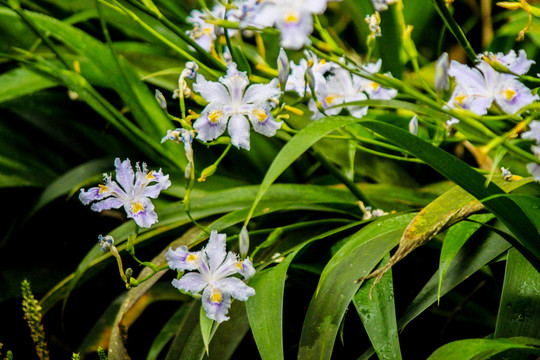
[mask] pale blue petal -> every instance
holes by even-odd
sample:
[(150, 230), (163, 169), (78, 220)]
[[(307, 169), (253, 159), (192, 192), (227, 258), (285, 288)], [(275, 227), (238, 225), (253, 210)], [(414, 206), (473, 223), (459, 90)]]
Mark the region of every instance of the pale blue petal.
[(194, 128), (197, 132), (197, 139), (206, 142), (211, 141), (219, 137), (224, 132), (227, 127), (228, 116), (222, 111), (222, 104), (210, 103), (203, 111), (193, 125)]
[(231, 137), (231, 142), (234, 146), (248, 150), (250, 149), (250, 128), (248, 120), (242, 115), (234, 115), (230, 118), (228, 128), (228, 132)]
[(225, 85), (229, 92), (230, 101), (222, 103), (225, 105), (232, 105), (234, 106), (240, 104), (242, 100), (246, 86), (249, 84), (249, 80), (247, 77), (245, 72), (238, 71), (236, 63), (232, 63), (228, 65), (227, 75), (224, 77), (222, 77), (218, 80), (224, 85)]
[(101, 188), (99, 187), (95, 187), (91, 188), (86, 191), (82, 188), (79, 195), (79, 199), (84, 205), (88, 205), (91, 202), (96, 200), (100, 200), (104, 198), (105, 197), (110, 195), (108, 192), (106, 193), (101, 192), (101, 195), (100, 192)]
[(205, 79), (203, 75), (199, 74), (197, 76), (197, 82), (193, 84), (193, 90), (199, 93), (204, 99), (210, 103), (218, 102), (217, 103), (227, 104), (231, 102), (230, 97), (225, 87), (221, 84), (217, 82), (212, 82)]
[(240, 269), (239, 273), (243, 276), (246, 280), (251, 278), (255, 273), (256, 272), (254, 268), (252, 263), (248, 257), (244, 260), (240, 261), (239, 265)]
[(270, 137), (275, 135), (277, 130), (282, 126), (282, 122), (277, 122), (272, 115), (268, 106), (261, 105), (257, 106), (259, 107), (254, 106), (253, 110), (248, 114), (249, 119), (253, 125), (253, 129), (257, 132)]
[(154, 210), (154, 206), (149, 199), (144, 197), (136, 200), (134, 198), (131, 203), (123, 204), (126, 211), (128, 218), (133, 218), (140, 227), (148, 228), (159, 220), (156, 212)]
[(473, 89), (477, 94), (486, 92), (486, 82), (483, 75), (480, 71), (476, 69), (472, 69), (467, 66), (460, 63), (452, 59), (448, 73), (450, 76), (455, 77), (457, 84), (462, 87), (468, 87)]
[(208, 284), (204, 278), (199, 273), (193, 272), (185, 274), (179, 279), (174, 279), (172, 282), (173, 286), (180, 290), (194, 294), (200, 293)]
[[(229, 319), (226, 315), (228, 312), (231, 302), (230, 296), (227, 292), (223, 292), (218, 288), (213, 288), (212, 286), (208, 286), (203, 290), (202, 300), (202, 304), (206, 314), (209, 319), (215, 320), (218, 324)], [(212, 293), (214, 290), (214, 294)]]
[(514, 114), (520, 110), (523, 107), (530, 104), (539, 99), (538, 95), (532, 95), (531, 90), (510, 75), (505, 76), (501, 76), (500, 86), (495, 93), (495, 98), (497, 103), (501, 108), (504, 111), (509, 114)]
[[(281, 37), (280, 42), (283, 47), (288, 49), (299, 50), (306, 44), (310, 44), (309, 36), (313, 30), (312, 16), (310, 12), (299, 11), (297, 8), (290, 11), (284, 11), (276, 23), (277, 27), (281, 32)], [(297, 21), (291, 21), (291, 19), (295, 19)]]
[(131, 195), (132, 193), (134, 181), (134, 173), (129, 159), (122, 161), (118, 158), (115, 159), (116, 175), (116, 179), (123, 188), (126, 194)]
[(206, 253), (210, 269), (211, 272), (215, 272), (224, 261), (226, 257), (226, 234), (218, 234), (217, 230), (212, 230), (210, 236), (209, 240), (204, 250), (205, 254)]
[(228, 252), (226, 257), (224, 261), (218, 265), (218, 268), (212, 268), (212, 278), (217, 280), (225, 278), (228, 276), (238, 273), (241, 269), (241, 264), (238, 260), (238, 256), (232, 252)]
[(535, 181), (540, 182), (540, 165), (539, 165), (535, 163), (530, 163), (527, 165), (527, 169), (530, 174), (534, 177)]
[(521, 138), (524, 139), (530, 139), (535, 140), (537, 144), (540, 144), (540, 121), (534, 120), (529, 124), (529, 126), (530, 130), (521, 134)]
[(281, 93), (278, 79), (273, 79), (270, 83), (266, 84), (256, 84), (249, 86), (244, 95), (243, 100), (242, 99), (243, 104), (250, 104), (263, 103), (267, 102), (271, 98), (279, 98)]
[(93, 211), (100, 212), (100, 211), (119, 208), (125, 204), (119, 199), (115, 197), (110, 197), (106, 199), (92, 204), (91, 208)]
[(176, 270), (184, 271), (185, 270), (197, 270), (201, 252), (189, 252), (187, 246), (183, 245), (173, 250), (170, 247), (166, 254), (166, 259), (168, 264), (171, 269)]
[(234, 298), (241, 301), (245, 301), (251, 296), (255, 295), (255, 290), (247, 285), (241, 280), (237, 278), (233, 277), (229, 277), (219, 281), (219, 287), (224, 293), (228, 293)]

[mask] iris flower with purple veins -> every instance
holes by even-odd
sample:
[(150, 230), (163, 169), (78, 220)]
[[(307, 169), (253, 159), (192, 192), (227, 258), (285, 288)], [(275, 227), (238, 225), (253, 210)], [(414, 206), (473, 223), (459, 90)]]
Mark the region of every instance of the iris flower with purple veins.
[[(362, 90), (367, 94), (370, 99), (381, 100), (390, 100), (396, 97), (397, 93), (396, 89), (382, 87), (379, 83), (354, 75), (354, 79), (360, 84)], [(377, 62), (364, 65), (363, 68), (367, 73), (374, 74), (380, 71), (382, 64), (382, 60), (378, 58)]]
[[(186, 19), (190, 23), (194, 26), (193, 30), (187, 31), (186, 34), (190, 36), (198, 45), (206, 51), (210, 52), (214, 41), (216, 38), (216, 32), (219, 29), (214, 24), (210, 24), (205, 21), (204, 17), (206, 14), (198, 10), (193, 10)], [(225, 8), (222, 4), (218, 3), (212, 9), (211, 13), (215, 18), (223, 19), (225, 12)]]
[[(317, 99), (325, 110), (326, 115), (337, 115), (343, 108), (335, 106), (348, 102), (367, 100), (367, 96), (362, 90), (362, 85), (361, 78), (351, 73), (344, 69), (340, 68), (334, 70), (332, 75), (327, 77), (326, 81), (316, 92)], [(353, 106), (346, 107), (353, 116), (358, 117), (364, 116), (367, 112), (367, 107)], [(308, 105), (310, 109), (314, 114), (311, 119), (317, 119), (324, 116), (319, 112), (313, 98)]]
[(184, 275), (179, 279), (173, 280), (172, 284), (180, 290), (196, 294), (202, 293), (202, 304), (208, 318), (220, 323), (230, 318), (226, 316), (231, 303), (231, 297), (244, 302), (251, 296), (255, 295), (255, 290), (233, 275), (240, 274), (246, 279), (250, 278), (256, 273), (250, 259), (239, 260), (237, 255), (232, 252), (226, 252), (226, 235), (213, 230), (205, 248), (196, 252), (189, 252), (186, 246), (181, 246), (174, 250), (170, 248), (165, 255), (170, 269), (182, 271), (189, 270), (195, 270)]
[(529, 124), (529, 126), (530, 130), (522, 133), (520, 138), (526, 139), (530, 139), (535, 140), (537, 145), (540, 144), (540, 121), (534, 120)]
[(535, 61), (527, 59), (527, 55), (522, 48), (517, 55), (514, 50), (510, 50), (506, 55), (501, 52), (494, 54), (490, 52), (486, 52), (481, 54), (478, 54), (477, 59), (480, 62), (486, 58), (493, 62), (498, 63), (502, 65), (515, 74), (520, 75), (527, 73), (533, 63), (535, 65)]
[(307, 85), (305, 75), (310, 63), (311, 65), (311, 69), (314, 76), (315, 88), (317, 92), (318, 87), (326, 82), (325, 74), (339, 67), (336, 63), (327, 61), (323, 59), (319, 59), (315, 54), (306, 51), (306, 56), (308, 60), (302, 58), (297, 66), (292, 60), (290, 63), (291, 73), (286, 84), (286, 91), (296, 91), (301, 98), (305, 95), (305, 90), (309, 94), (311, 94), (311, 90)]
[(116, 181), (113, 181), (110, 175), (104, 173), (105, 184), (94, 187), (87, 190), (81, 189), (79, 198), (84, 205), (87, 205), (94, 201), (97, 201), (92, 204), (91, 209), (98, 212), (124, 206), (128, 218), (133, 218), (138, 226), (147, 228), (158, 221), (158, 218), (150, 198), (156, 199), (161, 191), (168, 188), (171, 184), (169, 179), (169, 175), (163, 175), (162, 171), (148, 171), (144, 162), (141, 168), (137, 162), (135, 175), (129, 159), (122, 162), (119, 158), (115, 158), (116, 175)]
[(281, 92), (278, 86), (278, 79), (274, 79), (268, 84), (255, 84), (248, 87), (249, 81), (245, 73), (238, 71), (235, 62), (228, 65), (227, 76), (219, 78), (219, 82), (208, 81), (201, 75), (197, 75), (197, 81), (192, 87), (209, 103), (202, 112), (193, 126), (197, 133), (197, 138), (205, 142), (213, 140), (220, 136), (228, 127), (228, 132), (231, 137), (231, 143), (237, 147), (249, 150), (250, 146), (250, 130), (249, 119), (255, 131), (267, 136), (273, 136), (281, 126), (281, 122), (277, 122), (271, 113), (271, 109), (275, 104), (269, 100), (279, 98)]
[(254, 23), (260, 26), (271, 26), (275, 24), (281, 33), (280, 45), (285, 48), (297, 50), (310, 43), (309, 36), (313, 30), (313, 23), (312, 14), (322, 14), (326, 8), (328, 0), (265, 0), (261, 5), (253, 19)]
[(533, 95), (529, 89), (518, 81), (514, 75), (500, 73), (493, 69), (490, 65), (483, 61), (478, 64), (476, 68), (470, 68), (453, 60), (450, 66), (449, 75), (455, 77), (457, 85), (448, 104), (451, 108), (459, 107), (471, 110), (479, 115), (485, 114), (494, 101), (505, 112), (509, 114), (515, 114), (523, 107), (539, 99), (538, 95)]

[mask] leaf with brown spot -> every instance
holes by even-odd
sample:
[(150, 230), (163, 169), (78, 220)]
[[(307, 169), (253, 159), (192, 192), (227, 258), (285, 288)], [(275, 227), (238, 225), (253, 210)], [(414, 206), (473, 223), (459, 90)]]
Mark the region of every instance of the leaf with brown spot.
[[(466, 218), (472, 214), (481, 210), (484, 208), (483, 204), (473, 196), (459, 186), (456, 186), (440, 196), (419, 212), (415, 218), (409, 223), (402, 236), (397, 250), (386, 265), (376, 270), (369, 275), (359, 280), (376, 278), (373, 284), (374, 287), (386, 272), (395, 264), (415, 249), (428, 241), (443, 230)], [(533, 181), (533, 179), (529, 178), (516, 181), (506, 181), (500, 177), (492, 181), (506, 192), (510, 192)]]

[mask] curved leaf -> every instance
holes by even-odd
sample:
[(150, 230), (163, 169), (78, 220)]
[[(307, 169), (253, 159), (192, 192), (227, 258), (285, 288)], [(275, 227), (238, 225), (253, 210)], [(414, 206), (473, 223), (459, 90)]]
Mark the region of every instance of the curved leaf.
[[(355, 306), (377, 355), (380, 360), (398, 360), (402, 359), (399, 342), (394, 300), (394, 293), (392, 277), (392, 273), (390, 269), (382, 278), (380, 284), (371, 291), (371, 286), (374, 280), (367, 281), (354, 296), (353, 302)], [(383, 265), (391, 259), (388, 253), (381, 263)]]
[[(528, 342), (538, 346), (538, 340), (533, 338), (531, 342), (525, 341), (525, 344), (521, 342), (516, 342), (511, 339), (469, 339), (456, 341), (445, 345), (435, 351), (427, 360), (477, 360), (490, 359), (495, 355), (510, 350), (520, 350), (526, 353), (531, 354), (540, 355), (540, 348), (527, 345)], [(520, 340), (524, 340), (522, 337)]]
[[(360, 124), (378, 133), (423, 160), (437, 171), (454, 182), (479, 200), (485, 199), (491, 196), (506, 193), (498, 186), (492, 182), (485, 186), (485, 178), (471, 167), (455, 157), (406, 131), (384, 123), (372, 121), (361, 121)], [(523, 251), (523, 255), (538, 269), (540, 269), (540, 236), (537, 229), (533, 225), (518, 205), (509, 198), (505, 197), (496, 197), (484, 202), (484, 206), (506, 225), (521, 243), (520, 251)]]
[(279, 176), (286, 169), (301, 155), (320, 139), (333, 131), (345, 125), (359, 121), (357, 118), (338, 117), (328, 117), (311, 123), (297, 133), (280, 151), (270, 166), (261, 184), (245, 223), (246, 226), (251, 218), (251, 214), (254, 210), (270, 186)]
[(354, 283), (359, 276), (366, 276), (377, 264), (398, 242), (404, 228), (416, 214), (403, 214), (395, 216), (386, 216), (373, 222), (350, 237), (331, 259), (323, 270), (318, 286), (309, 306), (304, 323), (301, 338), (298, 359), (330, 359), (337, 331), (347, 308), (361, 284)]
[(246, 307), (250, 324), (260, 355), (263, 360), (268, 360), (283, 359), (283, 345), (282, 322), (283, 300), (285, 280), (288, 268), (292, 260), (300, 249), (299, 249), (286, 257), (286, 259), (276, 266), (259, 272), (250, 280), (249, 285), (255, 289), (256, 295), (250, 298), (246, 303)]

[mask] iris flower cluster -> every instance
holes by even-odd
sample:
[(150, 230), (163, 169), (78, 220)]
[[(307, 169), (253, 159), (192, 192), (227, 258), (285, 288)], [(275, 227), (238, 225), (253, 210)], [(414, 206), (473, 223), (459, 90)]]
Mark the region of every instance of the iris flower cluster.
[[(308, 52), (306, 56), (309, 60), (301, 59), (298, 65), (290, 62), (291, 73), (286, 84), (286, 90), (297, 92), (301, 98), (306, 94), (311, 95), (311, 87), (314, 87), (316, 102), (313, 98), (308, 102), (309, 109), (313, 112), (312, 119), (318, 119), (325, 116), (319, 109), (320, 105), (327, 115), (336, 115), (345, 107), (353, 116), (362, 117), (367, 113), (367, 107), (353, 106), (340, 107), (339, 105), (350, 102), (371, 99), (389, 100), (394, 98), (397, 94), (397, 90), (386, 88), (377, 83), (352, 73), (342, 68), (339, 64), (318, 59), (316, 55)], [(371, 74), (379, 72), (382, 64), (380, 58), (377, 62), (364, 65), (363, 70)], [(310, 67), (314, 83), (309, 87), (305, 75)]]
[[(187, 33), (205, 50), (210, 51), (213, 42), (220, 31), (215, 25), (205, 22), (205, 15), (220, 19), (226, 18), (227, 20), (239, 23), (241, 28), (248, 26), (260, 28), (275, 26), (281, 31), (281, 46), (288, 49), (299, 49), (310, 43), (309, 36), (313, 30), (313, 14), (321, 14), (326, 10), (327, 4), (330, 0), (267, 0), (263, 1), (253, 0), (236, 0), (231, 3), (235, 6), (225, 14), (225, 7), (218, 3), (211, 9), (210, 14), (205, 14), (198, 10), (193, 10), (187, 20), (195, 27)], [(231, 31), (229, 35), (235, 33)]]

